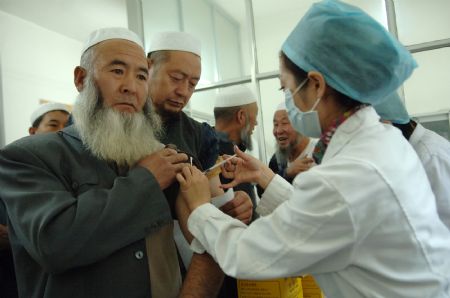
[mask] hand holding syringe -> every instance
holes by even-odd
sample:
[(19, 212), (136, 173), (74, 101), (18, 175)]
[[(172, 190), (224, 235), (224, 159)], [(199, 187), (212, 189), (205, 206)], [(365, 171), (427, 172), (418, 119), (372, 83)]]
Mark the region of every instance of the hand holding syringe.
[(219, 167), (224, 164), (229, 160), (237, 156), (236, 155), (236, 154), (233, 155), (225, 159), (218, 163), (217, 163), (213, 166), (204, 171), (203, 174), (207, 174), (213, 170)]

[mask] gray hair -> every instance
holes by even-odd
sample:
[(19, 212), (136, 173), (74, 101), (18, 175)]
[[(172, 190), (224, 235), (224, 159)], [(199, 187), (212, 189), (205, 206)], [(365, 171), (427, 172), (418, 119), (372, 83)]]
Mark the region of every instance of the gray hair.
[(147, 54), (147, 58), (151, 60), (154, 73), (155, 73), (158, 71), (162, 64), (166, 63), (170, 58), (170, 50), (162, 50), (158, 51), (150, 52)]
[(248, 108), (252, 103), (248, 104), (246, 104), (238, 106), (226, 107), (215, 107), (214, 110), (214, 115), (216, 122), (217, 120), (228, 121), (226, 122), (232, 121), (235, 115), (240, 109), (244, 109), (246, 113), (247, 117), (248, 115)]
[(85, 69), (88, 70), (93, 70), (95, 46), (93, 46), (89, 48), (82, 54), (80, 61), (80, 66)]

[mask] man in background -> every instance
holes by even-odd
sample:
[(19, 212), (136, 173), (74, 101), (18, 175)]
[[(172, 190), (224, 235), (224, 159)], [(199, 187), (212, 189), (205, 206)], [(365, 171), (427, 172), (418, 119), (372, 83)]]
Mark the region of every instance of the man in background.
[[(256, 97), (250, 89), (244, 86), (233, 86), (222, 89), (216, 97), (214, 107), (215, 129), (219, 143), (219, 149), (220, 155), (226, 154), (229, 155), (234, 155), (234, 145), (238, 146), (242, 151), (253, 150), (252, 135), (257, 122), (258, 107), (256, 101)], [(250, 183), (244, 183), (234, 188), (235, 191), (240, 190), (245, 191), (250, 197), (255, 209), (257, 205), (254, 188)], [(228, 179), (220, 176), (221, 184), (228, 183)], [(255, 217), (255, 212), (252, 217)]]
[(68, 121), (70, 113), (65, 104), (55, 103), (46, 103), (39, 106), (32, 114), (30, 118), (31, 126), (29, 129), (29, 134), (32, 135), (42, 133), (51, 132), (55, 132), (63, 129), (66, 125)]
[[(273, 172), (281, 176), (291, 184), (296, 175), (309, 169), (314, 163), (312, 156), (317, 140), (315, 139), (304, 136), (297, 132), (292, 126), (289, 119), (284, 101), (277, 106), (277, 107), (273, 117), (273, 132), (276, 142), (276, 149), (270, 160), (269, 165)], [(261, 197), (263, 191), (258, 186), (258, 193)]]
[[(7, 219), (6, 209), (0, 201), (0, 280), (2, 280), (0, 287), (0, 296), (6, 298), (13, 297), (17, 297), (17, 286), (15, 276), (13, 258), (8, 235), (8, 229), (6, 225)], [(39, 106), (32, 114), (30, 118), (31, 126), (29, 129), (29, 134), (31, 135), (49, 132), (55, 132), (64, 128), (68, 120), (69, 112), (65, 105), (57, 103), (47, 103)]]
[[(258, 107), (256, 101), (256, 97), (250, 89), (244, 86), (233, 86), (222, 89), (216, 97), (214, 106), (215, 128), (219, 142), (219, 149), (220, 155), (226, 154), (229, 155), (234, 155), (234, 145), (238, 146), (242, 151), (251, 150), (253, 149), (251, 137), (257, 122)], [(218, 297), (223, 298), (227, 298), (238, 297), (237, 284), (237, 280), (229, 276), (225, 276), (222, 288), (219, 293)], [(243, 191), (247, 193), (251, 199), (255, 210), (257, 205), (254, 185), (247, 183), (242, 183), (233, 188), (236, 191)], [(229, 183), (231, 181), (225, 178), (220, 175), (221, 184)], [(257, 218), (257, 214), (253, 209), (253, 214), (252, 221)]]

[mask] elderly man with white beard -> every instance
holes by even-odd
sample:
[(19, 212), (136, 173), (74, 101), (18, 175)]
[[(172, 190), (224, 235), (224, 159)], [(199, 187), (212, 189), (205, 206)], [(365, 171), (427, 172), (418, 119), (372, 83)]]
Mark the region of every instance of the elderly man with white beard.
[(178, 261), (172, 234), (173, 202), (169, 202), (162, 191), (175, 181), (175, 176), (187, 160), (187, 155), (165, 147), (157, 140), (160, 130), (160, 122), (148, 99), (148, 66), (141, 41), (135, 33), (123, 28), (105, 28), (92, 33), (82, 51), (81, 62), (74, 72), (74, 81), (79, 94), (73, 110), (74, 124), (57, 133), (23, 138), (0, 150), (0, 196), (6, 207), (20, 297), (177, 297), (181, 283)]

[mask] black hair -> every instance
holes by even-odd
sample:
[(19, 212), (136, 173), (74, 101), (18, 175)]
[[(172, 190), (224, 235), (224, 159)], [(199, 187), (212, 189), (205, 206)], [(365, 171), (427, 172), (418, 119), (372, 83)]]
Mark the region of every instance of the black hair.
[(409, 140), (417, 125), (415, 121), (411, 120), (408, 123), (404, 124), (400, 124), (392, 123), (392, 125), (396, 127), (401, 131), (403, 136), (408, 140)]
[(64, 110), (52, 110), (50, 111), (49, 111), (45, 113), (39, 117), (32, 123), (32, 127), (34, 128), (38, 128), (44, 117), (47, 113), (57, 111), (63, 112), (69, 115), (71, 114)]
[(147, 58), (151, 60), (152, 62), (153, 71), (156, 73), (159, 69), (162, 64), (166, 62), (170, 59), (170, 51), (168, 50), (162, 50), (158, 51), (150, 52), (147, 54)]
[(46, 114), (42, 115), (35, 120), (32, 125), (33, 128), (38, 128), (45, 115)]

